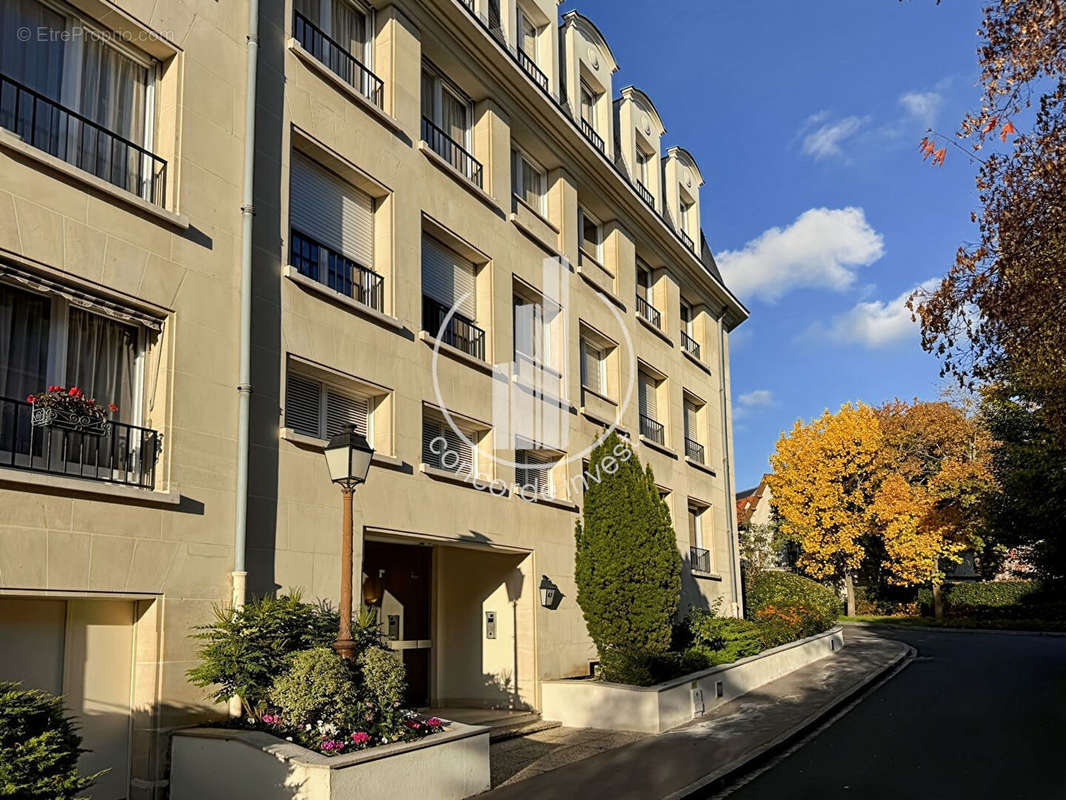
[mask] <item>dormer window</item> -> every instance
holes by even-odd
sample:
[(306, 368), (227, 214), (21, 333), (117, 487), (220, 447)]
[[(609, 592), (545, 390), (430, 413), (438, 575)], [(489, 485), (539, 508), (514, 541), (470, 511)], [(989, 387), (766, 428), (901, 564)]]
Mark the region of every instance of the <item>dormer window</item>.
[(581, 119), (594, 129), (596, 126), (596, 95), (586, 83), (582, 82), (581, 86), (580, 109)]

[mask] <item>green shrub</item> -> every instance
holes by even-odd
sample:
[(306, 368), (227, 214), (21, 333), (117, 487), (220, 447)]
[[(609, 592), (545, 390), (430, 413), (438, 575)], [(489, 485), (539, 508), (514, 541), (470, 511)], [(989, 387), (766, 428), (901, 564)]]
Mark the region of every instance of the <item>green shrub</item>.
[(288, 723), (297, 725), (321, 722), (339, 724), (347, 720), (358, 708), (359, 697), (356, 684), (351, 671), (343, 659), (330, 648), (319, 647), (294, 654), (288, 669), (277, 678), (269, 693), (269, 699)]
[[(805, 637), (826, 630), (831, 627), (839, 615), (842, 602), (832, 589), (803, 576), (783, 571), (763, 571), (748, 575), (745, 585), (746, 613), (749, 619), (766, 621), (768, 617), (779, 616), (786, 620), (797, 613), (801, 618), (794, 626), (795, 631)], [(781, 626), (781, 622), (772, 622), (777, 626)]]
[(712, 612), (697, 610), (689, 617), (689, 627), (692, 633), (692, 649), (702, 654), (712, 666), (731, 662), (761, 652), (764, 648), (759, 625), (749, 620), (718, 617)]
[[(1012, 580), (1008, 581), (982, 581), (947, 583), (942, 586), (942, 594), (946, 613), (962, 616), (984, 616), (993, 617), (1030, 616), (1037, 618), (1055, 618), (1063, 601), (1048, 595), (1042, 582), (1035, 580)], [(930, 587), (923, 587), (918, 594), (919, 603), (923, 614), (931, 614), (933, 610), (932, 592)]]
[(655, 658), (668, 651), (671, 641), (671, 628), (680, 600), (681, 560), (667, 505), (660, 499), (651, 470), (644, 471), (632, 449), (614, 432), (590, 454), (582, 520), (576, 526), (576, 565), (577, 601), (600, 656), (602, 677), (615, 682), (646, 683), (653, 680)]
[(358, 659), (360, 695), (366, 700), (381, 708), (393, 707), (402, 701), (406, 688), (406, 675), (404, 666), (391, 652), (381, 647), (367, 647)]
[(70, 719), (65, 714), (62, 698), (43, 691), (22, 689), (18, 683), (0, 682), (0, 797), (22, 800), (70, 800), (91, 786), (100, 773), (89, 776), (79, 776), (77, 769), (81, 740)]

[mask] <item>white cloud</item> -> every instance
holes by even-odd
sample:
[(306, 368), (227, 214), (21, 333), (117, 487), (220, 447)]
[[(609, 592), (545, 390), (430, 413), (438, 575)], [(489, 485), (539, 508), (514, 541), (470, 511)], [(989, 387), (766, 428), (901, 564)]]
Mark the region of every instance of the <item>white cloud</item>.
[(927, 128), (932, 127), (935, 122), (937, 114), (943, 102), (943, 97), (938, 91), (919, 92), (914, 91), (903, 94), (898, 100), (909, 116), (918, 121)]
[[(915, 289), (909, 289), (893, 299), (886, 301), (877, 300), (860, 302), (844, 313), (834, 316), (828, 327), (814, 325), (809, 333), (843, 343), (858, 343), (871, 348), (882, 348), (896, 343), (918, 334), (918, 324), (912, 320), (912, 313), (906, 306), (906, 301)], [(935, 278), (924, 282), (915, 288), (933, 290), (941, 281)]]
[[(804, 136), (801, 148), (804, 153), (817, 159), (843, 155), (841, 144), (856, 134), (869, 122), (870, 117), (849, 116), (833, 121), (825, 122)], [(824, 121), (827, 116), (826, 112), (820, 112), (807, 119), (801, 131)]]
[(770, 406), (773, 402), (773, 395), (770, 390), (762, 389), (758, 389), (738, 396), (738, 402), (742, 405), (750, 407), (761, 406)]
[(883, 237), (868, 224), (861, 208), (850, 207), (841, 209), (814, 208), (806, 211), (786, 228), (771, 227), (739, 250), (726, 250), (718, 254), (717, 261), (729, 286), (742, 297), (758, 297), (767, 301), (776, 300), (792, 289), (806, 287), (842, 290), (851, 286), (856, 278), (856, 269), (874, 263), (884, 254)]

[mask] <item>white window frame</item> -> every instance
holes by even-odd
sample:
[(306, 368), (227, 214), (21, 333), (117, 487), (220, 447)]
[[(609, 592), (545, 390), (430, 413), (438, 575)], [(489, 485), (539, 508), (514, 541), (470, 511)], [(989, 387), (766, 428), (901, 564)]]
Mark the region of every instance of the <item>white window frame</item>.
[[(538, 53), (542, 26), (538, 26), (526, 11), (520, 4), (518, 8), (517, 31), (517, 47), (530, 59), (539, 66)], [(524, 39), (524, 28), (527, 27), (532, 30), (534, 43), (533, 52), (527, 52), (522, 46)]]
[[(579, 89), (579, 115), (592, 129), (598, 133), (598, 128), (597, 124), (598, 120), (597, 108), (599, 95), (593, 89), (586, 81), (581, 79)], [(588, 109), (588, 117), (585, 116), (586, 109)]]
[[(328, 402), (327, 393), (331, 392), (352, 399), (362, 399), (367, 404), (366, 427), (366, 438), (368, 442), (374, 442), (374, 397), (345, 384), (338, 380), (325, 380), (320, 377), (289, 365), (286, 377), (291, 372), (303, 380), (318, 385), (318, 431), (314, 438), (328, 441)], [(288, 423), (288, 411), (286, 407), (285, 426), (295, 431)]]
[[(555, 471), (562, 456), (554, 451), (533, 447), (518, 447), (520, 442), (516, 441), (515, 453), (515, 486), (520, 493), (528, 496), (530, 484), (521, 482), (519, 478), (519, 470), (540, 469), (546, 470), (547, 486), (534, 492), (536, 497), (556, 497), (556, 488)], [(528, 457), (521, 455), (526, 453), (534, 453), (541, 454), (548, 459), (543, 463), (529, 462)]]
[(650, 166), (651, 162), (654, 156), (646, 152), (638, 145), (636, 152), (637, 168), (637, 178), (641, 185), (650, 192), (652, 188), (649, 186)]
[[(366, 21), (362, 53), (349, 53), (354, 57), (365, 67), (369, 70), (373, 71), (373, 43), (376, 31), (375, 9), (363, 3), (352, 0), (337, 0), (349, 6), (357, 12), (363, 15)], [(332, 12), (333, 0), (319, 0), (320, 20), (311, 20), (322, 32), (336, 42), (337, 38), (333, 29)]]
[[(652, 268), (638, 256), (636, 260), (636, 285), (638, 290), (638, 294), (650, 305), (654, 307), (653, 298), (653, 289), (654, 281)], [(646, 280), (642, 282), (641, 277), (642, 273), (646, 276)], [(643, 294), (640, 293), (643, 289)]]
[(693, 338), (693, 306), (682, 298), (679, 304), (679, 315), (682, 325), (682, 330), (691, 338)]
[[(703, 531), (703, 517), (708, 508), (689, 503), (687, 507), (687, 512), (693, 519), (693, 533), (695, 541), (691, 546), (707, 550), (710, 554), (711, 548), (706, 546)], [(713, 567), (713, 553), (710, 559), (712, 562), (711, 566)]]
[[(512, 149), (512, 164), (513, 194), (521, 199), (523, 203), (529, 206), (542, 216), (546, 214), (547, 192), (547, 171), (521, 147), (514, 145)], [(527, 170), (539, 178), (540, 190), (535, 204), (530, 202), (524, 195), (524, 178)]]
[[(593, 215), (584, 208), (579, 206), (579, 225), (580, 247), (583, 252), (597, 261), (602, 264), (602, 257), (604, 242), (604, 233), (602, 223)], [(596, 231), (596, 243), (594, 252), (590, 253), (586, 249), (585, 226), (586, 222), (591, 222)]]
[[(581, 336), (580, 345), (585, 354), (581, 361), (582, 370), (581, 379), (582, 387), (603, 396), (607, 396), (607, 366), (608, 348), (599, 345), (586, 336)], [(595, 361), (599, 380), (599, 388), (591, 386), (587, 381), (585, 366), (589, 360)]]
[[(558, 346), (554, 340), (557, 333), (557, 324), (562, 308), (534, 290), (516, 284), (512, 292), (512, 326), (513, 350), (515, 361), (523, 359), (537, 367), (548, 371), (557, 377), (561, 377), (553, 362)], [(522, 305), (532, 305), (534, 309), (534, 329), (532, 337), (535, 350), (538, 344), (543, 343), (544, 353), (526, 353), (518, 349), (517, 318), (515, 311), (519, 298), (523, 301)], [(550, 319), (546, 319), (548, 310), (553, 311)]]
[(695, 204), (687, 202), (683, 197), (679, 197), (679, 220), (681, 231), (691, 236), (691, 215)]
[(431, 120), (435, 126), (450, 136), (450, 132), (444, 128), (443, 113), (443, 93), (447, 92), (457, 101), (466, 107), (466, 124), (463, 141), (459, 143), (468, 153), (472, 154), (473, 102), (463, 91), (447, 78), (443, 74), (440, 70), (427, 59), (422, 60), (422, 70), (432, 78), (433, 82), (432, 115)]

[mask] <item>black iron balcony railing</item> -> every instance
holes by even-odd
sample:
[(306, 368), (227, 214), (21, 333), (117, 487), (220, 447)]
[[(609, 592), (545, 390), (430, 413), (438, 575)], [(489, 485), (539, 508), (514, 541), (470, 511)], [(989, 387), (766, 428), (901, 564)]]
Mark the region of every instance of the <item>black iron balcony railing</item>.
[(517, 50), (517, 54), (518, 62), (525, 71), (545, 92), (549, 91), (549, 81), (547, 76), (537, 65), (531, 57), (521, 50)]
[(694, 546), (690, 546), (690, 570), (698, 572), (711, 573), (711, 557), (710, 550)]
[(641, 435), (648, 439), (661, 445), (665, 444), (665, 430), (663, 425), (650, 417), (642, 414), (640, 416), (640, 429)]
[(106, 422), (102, 433), (92, 433), (51, 424), (33, 424), (33, 405), (24, 401), (0, 397), (0, 467), (127, 485), (150, 490), (155, 487), (155, 472), (161, 437), (158, 431), (115, 421)]
[(690, 336), (685, 331), (681, 331), (681, 342), (683, 350), (698, 360), (700, 357), (700, 345)]
[(691, 237), (683, 230), (679, 230), (678, 232), (681, 239), (688, 249), (693, 250), (694, 248), (694, 243)]
[(703, 445), (692, 439), (686, 437), (685, 442), (686, 456), (690, 459), (700, 464), (705, 464), (705, 453)]
[(476, 184), (480, 189), (483, 185), (483, 171), (482, 164), (457, 142), (427, 118), (422, 117), (422, 138), (430, 147), (434, 151), (458, 171)]
[(581, 119), (580, 123), (581, 131), (590, 142), (602, 153), (606, 154), (604, 139), (599, 135), (588, 121)]
[(383, 81), (351, 54), (341, 45), (318, 28), (299, 12), (294, 12), (293, 35), (304, 49), (348, 84), (354, 88), (379, 108), (383, 108)]
[(423, 328), (434, 337), (445, 343), (481, 360), (485, 359), (485, 331), (477, 326), (469, 319), (458, 313), (453, 314), (445, 324), (450, 308), (429, 297), (423, 295)]
[(378, 311), (383, 310), (383, 293), (384, 277), (338, 253), (300, 232), (293, 230), (291, 234), (290, 262), (301, 274), (327, 286), (342, 294)]
[(653, 195), (647, 187), (639, 180), (635, 180), (634, 185), (638, 194), (650, 207), (655, 208), (655, 203)]
[(0, 126), (13, 132), (29, 145), (159, 206), (165, 203), (167, 162), (143, 147), (12, 79), (0, 73)]
[(639, 316), (640, 316), (656, 328), (661, 330), (661, 313), (656, 309), (644, 298), (638, 294), (636, 297), (636, 309)]

